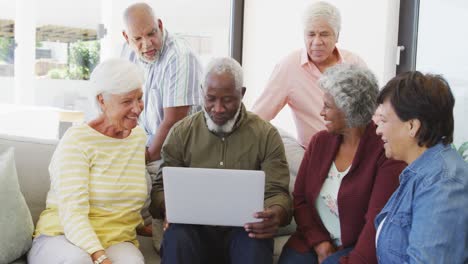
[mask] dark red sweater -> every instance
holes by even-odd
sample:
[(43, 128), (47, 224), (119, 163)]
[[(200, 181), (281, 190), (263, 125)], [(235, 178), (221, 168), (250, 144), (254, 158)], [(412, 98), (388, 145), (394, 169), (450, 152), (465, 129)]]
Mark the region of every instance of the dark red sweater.
[[(337, 199), (340, 222), (342, 246), (346, 247), (355, 246), (349, 255), (340, 259), (340, 263), (377, 263), (375, 245), (375, 235), (374, 218), (384, 206), (391, 195), (399, 184), (399, 174), (406, 167), (406, 163), (386, 159), (382, 139), (376, 135), (376, 126), (372, 121), (367, 127), (361, 139), (350, 169), (348, 173), (342, 180)], [(312, 250), (314, 246), (324, 241), (332, 241), (329, 233), (322, 223), (315, 206), (315, 202), (327, 177), (331, 165), (335, 158), (343, 136), (331, 134), (326, 131), (320, 131), (312, 139), (301, 164), (295, 184), (293, 195), (294, 199), (294, 216), (298, 226), (296, 231), (285, 245), (303, 253)]]

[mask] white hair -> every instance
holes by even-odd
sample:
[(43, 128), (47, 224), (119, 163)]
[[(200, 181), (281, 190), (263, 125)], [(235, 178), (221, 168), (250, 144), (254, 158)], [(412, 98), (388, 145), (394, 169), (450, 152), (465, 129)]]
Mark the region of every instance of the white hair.
[(105, 98), (112, 94), (123, 94), (141, 88), (144, 82), (144, 74), (138, 66), (127, 60), (116, 58), (114, 59), (109, 59), (102, 62), (94, 69), (90, 77), (90, 81), (91, 87), (89, 97), (94, 99), (98, 111), (100, 111), (99, 103), (96, 97), (101, 94)]
[(208, 77), (212, 74), (219, 74), (226, 73), (230, 74), (233, 78), (235, 83), (235, 87), (238, 92), (242, 91), (243, 83), (243, 71), (241, 65), (237, 61), (232, 58), (228, 57), (219, 57), (221, 58), (216, 58), (210, 61), (206, 68), (204, 78), (204, 87), (206, 88)]
[(303, 14), (303, 26), (304, 30), (307, 30), (311, 22), (312, 22), (320, 18), (326, 20), (329, 25), (333, 30), (337, 39), (339, 35), (341, 28), (341, 17), (340, 12), (337, 7), (327, 2), (323, 1), (319, 1), (311, 4), (307, 6), (305, 11)]
[(149, 4), (141, 2), (142, 3), (136, 3), (129, 6), (125, 9), (123, 14), (124, 30), (127, 31), (130, 18), (130, 17), (134, 12), (139, 11), (144, 11), (148, 13), (154, 20), (155, 22), (159, 19), (158, 18), (155, 14), (152, 8)]

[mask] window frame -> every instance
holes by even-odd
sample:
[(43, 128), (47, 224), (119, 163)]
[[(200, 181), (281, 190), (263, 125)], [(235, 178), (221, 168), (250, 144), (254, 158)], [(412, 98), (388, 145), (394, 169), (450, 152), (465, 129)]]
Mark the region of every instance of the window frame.
[(400, 53), (400, 58), (399, 62), (396, 66), (396, 73), (399, 74), (404, 72), (416, 70), (417, 45), (418, 39), (419, 11), (420, 4), (420, 0), (401, 0), (400, 3), (399, 24), (398, 35), (398, 47), (404, 47), (404, 49), (399, 51)]
[(230, 56), (240, 63), (242, 66), (243, 38), (243, 32), (244, 14), (245, 0), (231, 0), (231, 22), (230, 43)]

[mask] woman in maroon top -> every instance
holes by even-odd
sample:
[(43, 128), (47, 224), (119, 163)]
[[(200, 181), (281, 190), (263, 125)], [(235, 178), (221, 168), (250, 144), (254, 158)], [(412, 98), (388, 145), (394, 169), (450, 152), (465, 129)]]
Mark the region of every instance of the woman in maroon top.
[(280, 264), (291, 263), (377, 263), (375, 248), (375, 229), (373, 223), (374, 217), (383, 207), (398, 185), (398, 176), (406, 164), (396, 161), (388, 160), (385, 156), (382, 140), (376, 134), (376, 126), (372, 120), (378, 93), (378, 85), (375, 77), (369, 70), (353, 65), (341, 64), (329, 68), (319, 80), (319, 85), (324, 91), (324, 105), (320, 115), (325, 119), (326, 130), (319, 132), (313, 137), (305, 154), (297, 177), (293, 194), (294, 200), (294, 214), (297, 225), (297, 229), (286, 244), (279, 261)]

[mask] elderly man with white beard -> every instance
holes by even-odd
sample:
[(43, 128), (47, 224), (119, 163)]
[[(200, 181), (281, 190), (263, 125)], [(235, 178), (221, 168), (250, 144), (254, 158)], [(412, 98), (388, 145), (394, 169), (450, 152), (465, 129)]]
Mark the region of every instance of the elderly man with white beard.
[[(242, 227), (229, 227), (177, 224), (167, 224), (161, 248), (162, 263), (272, 263), (273, 247), (273, 238), (279, 227), (289, 223), (292, 215), (290, 198), (288, 193), (289, 173), (283, 144), (278, 132), (270, 123), (247, 111), (241, 101), (246, 90), (243, 86), (243, 75), (241, 66), (232, 58), (216, 58), (207, 67), (202, 92), (204, 100), (203, 110), (182, 120), (175, 124), (164, 144), (161, 153), (163, 161), (162, 167), (187, 167), (256, 170), (263, 170), (265, 174), (264, 210), (254, 215), (263, 221), (255, 223), (247, 223)], [(154, 218), (165, 219), (164, 189), (161, 169), (152, 190), (152, 202), (150, 210)]]

